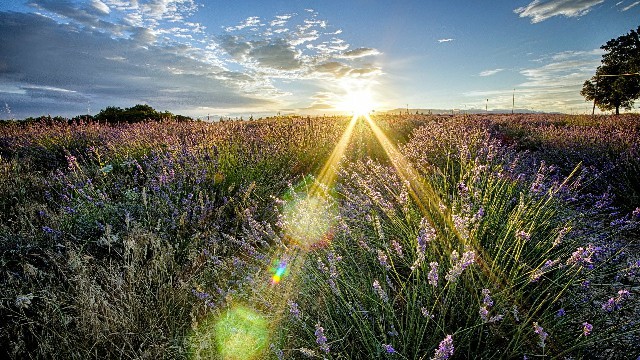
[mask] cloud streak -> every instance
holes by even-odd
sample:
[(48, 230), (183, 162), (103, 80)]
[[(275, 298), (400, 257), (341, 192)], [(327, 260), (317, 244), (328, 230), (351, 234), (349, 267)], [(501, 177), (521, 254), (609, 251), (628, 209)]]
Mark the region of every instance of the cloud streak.
[(532, 23), (538, 23), (553, 17), (561, 15), (567, 17), (579, 17), (586, 14), (595, 6), (604, 2), (604, 0), (550, 0), (546, 1), (534, 0), (526, 6), (515, 9), (514, 12), (522, 18), (530, 18)]
[(451, 42), (455, 40), (452, 38), (445, 38), (437, 40), (439, 44), (440, 43), (442, 43)]
[(499, 68), (498, 69), (486, 70), (479, 73), (478, 75), (482, 77), (485, 77), (494, 75), (504, 70), (505, 69)]
[[(631, 4), (624, 7), (620, 10), (624, 12), (629, 10), (634, 7), (640, 4), (640, 1), (636, 1), (632, 3)], [(619, 5), (621, 3), (619, 3), (615, 5)]]

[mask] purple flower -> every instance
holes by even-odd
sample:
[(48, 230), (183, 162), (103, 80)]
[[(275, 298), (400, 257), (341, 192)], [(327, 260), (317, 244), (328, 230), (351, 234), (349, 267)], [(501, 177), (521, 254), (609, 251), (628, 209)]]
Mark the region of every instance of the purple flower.
[(548, 336), (548, 335), (541, 326), (539, 326), (538, 322), (534, 322), (533, 324), (534, 328), (534, 333), (538, 334), (539, 342), (539, 346), (543, 348), (545, 347), (545, 341)]
[(430, 262), (430, 268), (431, 268), (428, 274), (428, 280), (429, 284), (437, 288), (439, 279), (438, 274), (438, 265), (440, 265), (436, 262)]
[(287, 302), (289, 306), (290, 314), (296, 319), (300, 319), (301, 315), (300, 316), (300, 311), (297, 303), (289, 299)]
[(432, 360), (444, 360), (450, 358), (453, 354), (455, 349), (453, 344), (453, 340), (451, 335), (447, 335), (440, 343), (438, 349), (435, 350), (435, 354)]
[(490, 292), (489, 289), (482, 289), (482, 293), (484, 297), (483, 300), (483, 304), (488, 307), (494, 306), (493, 305), (493, 301), (490, 296)]
[(589, 244), (587, 248), (579, 247), (572, 253), (571, 257), (567, 260), (566, 265), (578, 265), (589, 269), (593, 268), (592, 259), (591, 257), (598, 254), (602, 249), (599, 247)]
[(327, 343), (327, 339), (325, 335), (324, 334), (324, 328), (319, 324), (321, 323), (317, 323), (315, 326), (316, 330), (315, 329), (316, 342), (319, 346), (321, 350), (327, 353), (329, 353), (330, 349), (329, 345)]
[(398, 255), (398, 256), (403, 257), (403, 255), (402, 246), (396, 240), (392, 240), (391, 244), (394, 250)]
[(556, 317), (561, 317), (565, 315), (566, 313), (564, 309), (562, 308), (558, 310), (556, 314)]
[(583, 325), (583, 335), (586, 336), (590, 335), (592, 331), (593, 327), (593, 325), (587, 322), (585, 322), (581, 325)]
[(625, 300), (630, 297), (630, 294), (628, 290), (624, 289), (618, 291), (618, 296), (609, 298), (602, 306), (602, 309), (608, 312), (610, 312), (614, 310), (620, 309), (621, 305), (621, 303)]
[(522, 230), (516, 233), (516, 237), (517, 239), (525, 242), (530, 240), (530, 234)]
[(386, 254), (381, 250), (377, 250), (378, 259), (381, 266), (382, 266), (388, 270), (392, 267), (388, 264), (388, 259)]
[(42, 229), (44, 232), (49, 233), (51, 234), (55, 232), (55, 230), (47, 226), (43, 226)]
[(192, 293), (199, 299), (202, 300), (204, 300), (210, 297), (210, 294), (207, 293), (203, 291), (200, 291), (196, 289), (192, 289)]
[(475, 255), (474, 251), (466, 251), (460, 260), (457, 250), (456, 252), (454, 249), (451, 255), (451, 259), (453, 266), (445, 277), (449, 282), (455, 282), (464, 270), (469, 266), (474, 263), (475, 259)]
[(395, 349), (393, 348), (391, 344), (382, 344), (383, 349), (387, 352), (385, 353), (391, 354), (395, 353)]
[(379, 296), (385, 303), (388, 302), (388, 297), (386, 293), (381, 287), (377, 279), (373, 283), (373, 287), (376, 292)]

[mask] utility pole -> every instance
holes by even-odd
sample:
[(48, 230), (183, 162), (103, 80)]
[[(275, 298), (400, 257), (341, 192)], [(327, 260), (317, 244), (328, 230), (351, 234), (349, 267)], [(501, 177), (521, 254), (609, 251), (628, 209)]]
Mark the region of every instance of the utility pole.
[(485, 111), (488, 112), (488, 100), (490, 99), (486, 99)]
[(513, 89), (512, 104), (512, 114), (514, 114), (515, 100), (515, 88)]

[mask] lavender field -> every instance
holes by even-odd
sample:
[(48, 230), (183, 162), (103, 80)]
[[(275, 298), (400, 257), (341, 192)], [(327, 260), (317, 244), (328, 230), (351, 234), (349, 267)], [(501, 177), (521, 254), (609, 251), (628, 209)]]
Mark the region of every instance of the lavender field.
[(640, 352), (640, 116), (498, 115), (406, 115), (347, 117), (276, 117), (251, 121), (201, 122), (148, 122), (133, 124), (65, 123), (0, 124), (0, 246), (2, 270), (0, 300), (0, 352), (11, 358), (349, 359), (586, 358), (637, 359)]

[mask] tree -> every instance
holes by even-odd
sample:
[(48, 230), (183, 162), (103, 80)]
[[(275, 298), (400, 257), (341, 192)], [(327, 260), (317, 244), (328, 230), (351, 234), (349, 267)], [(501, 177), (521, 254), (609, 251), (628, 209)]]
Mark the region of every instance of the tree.
[(594, 106), (604, 111), (615, 109), (617, 115), (620, 108), (631, 109), (634, 103), (640, 96), (640, 25), (637, 30), (632, 30), (628, 33), (609, 41), (600, 48), (606, 51), (601, 60), (602, 65), (597, 68), (595, 75), (584, 83), (580, 94), (590, 101), (594, 101)]

